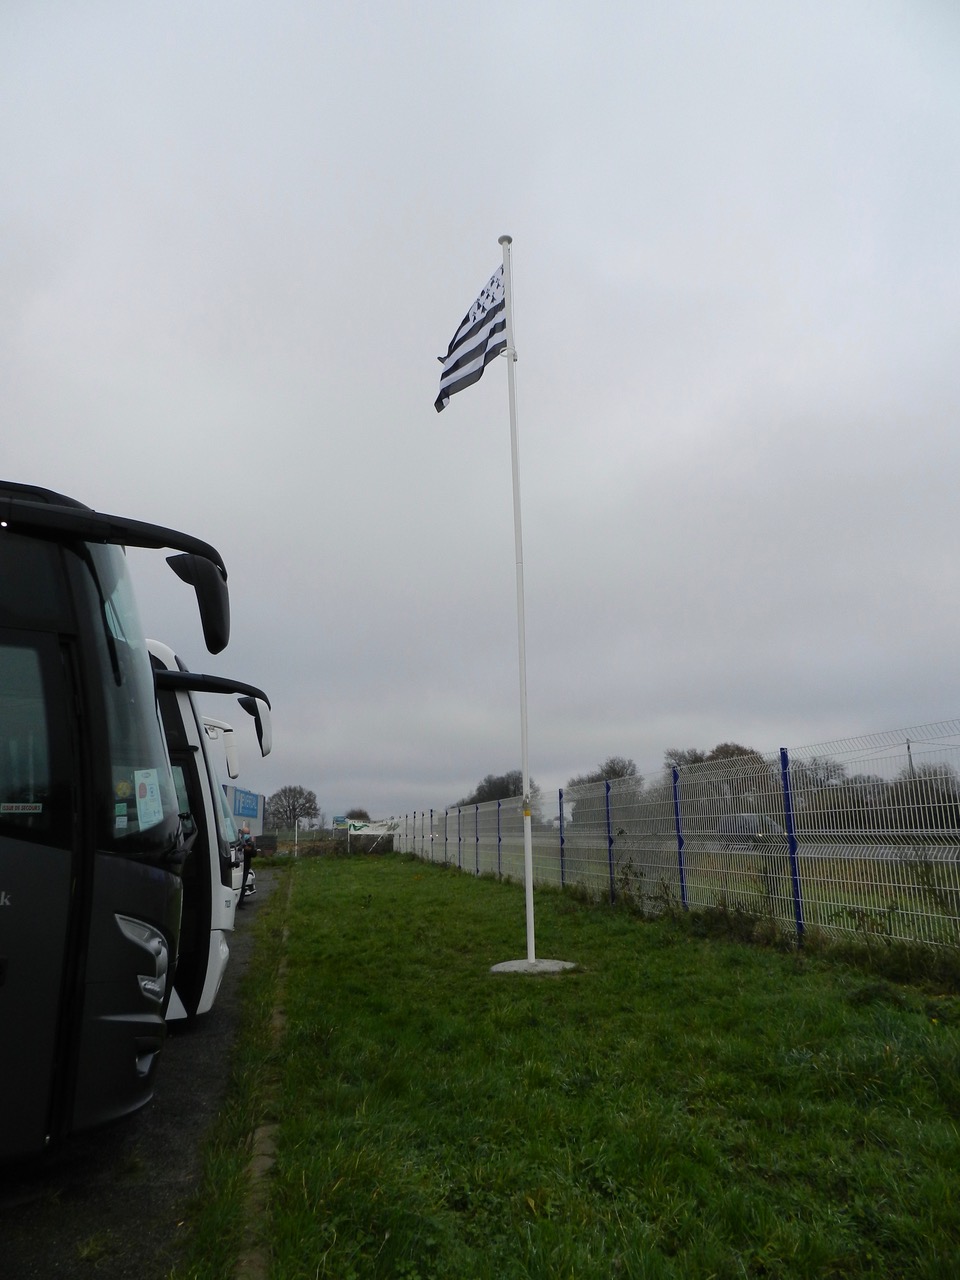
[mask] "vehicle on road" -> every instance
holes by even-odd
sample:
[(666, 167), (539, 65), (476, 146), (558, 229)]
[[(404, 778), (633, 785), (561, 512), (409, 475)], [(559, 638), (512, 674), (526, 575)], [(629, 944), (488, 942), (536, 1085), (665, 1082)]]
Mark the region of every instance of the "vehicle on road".
[(738, 849), (753, 850), (786, 841), (786, 834), (783, 828), (767, 816), (751, 812), (738, 812), (721, 815), (718, 821), (718, 834), (722, 849)]

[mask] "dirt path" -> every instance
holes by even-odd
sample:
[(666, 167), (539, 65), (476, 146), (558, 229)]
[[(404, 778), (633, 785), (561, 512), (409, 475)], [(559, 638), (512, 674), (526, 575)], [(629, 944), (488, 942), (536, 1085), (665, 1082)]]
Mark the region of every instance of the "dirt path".
[(275, 877), (260, 861), (257, 866), (258, 892), (237, 915), (238, 926), (231, 940), (231, 956), (215, 1008), (192, 1028), (175, 1029), (167, 1040), (158, 1070), (155, 1098), (142, 1112), (106, 1130), (75, 1139), (51, 1161), (26, 1169), (0, 1170), (0, 1275), (6, 1280), (166, 1280), (179, 1255), (188, 1204), (199, 1184), (201, 1143), (225, 1096), (229, 1058), (239, 1014), (238, 985), (251, 956), (251, 922), (275, 886)]

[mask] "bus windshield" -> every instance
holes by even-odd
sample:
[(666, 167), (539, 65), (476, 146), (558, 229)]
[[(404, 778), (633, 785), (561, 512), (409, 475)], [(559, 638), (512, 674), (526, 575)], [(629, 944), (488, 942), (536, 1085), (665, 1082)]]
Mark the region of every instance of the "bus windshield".
[(238, 843), (239, 835), (222, 785), (216, 780), (215, 788), (218, 804), (218, 823), (221, 840), (225, 842), (228, 847), (233, 847)]
[(101, 846), (127, 852), (130, 837), (152, 832), (156, 840), (169, 845), (176, 837), (179, 808), (157, 706), (152, 670), (127, 573), (125, 553), (113, 545), (89, 545), (90, 557), (97, 581), (90, 586), (98, 595), (102, 625), (94, 636), (107, 720), (107, 741), (112, 795), (100, 833)]

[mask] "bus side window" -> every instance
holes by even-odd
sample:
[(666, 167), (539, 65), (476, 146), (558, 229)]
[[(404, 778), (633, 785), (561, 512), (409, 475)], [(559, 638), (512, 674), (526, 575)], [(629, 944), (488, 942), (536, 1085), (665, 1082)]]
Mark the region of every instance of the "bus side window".
[(0, 823), (23, 833), (46, 831), (50, 828), (52, 802), (48, 737), (43, 683), (39, 656), (33, 648), (0, 644)]

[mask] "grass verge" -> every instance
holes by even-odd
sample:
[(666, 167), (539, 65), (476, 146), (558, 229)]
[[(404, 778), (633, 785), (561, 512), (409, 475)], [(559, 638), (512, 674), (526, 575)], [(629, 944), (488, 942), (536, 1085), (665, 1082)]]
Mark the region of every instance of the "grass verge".
[[(279, 1154), (262, 1229), (276, 1280), (387, 1277), (415, 1280), (543, 1278), (871, 1277), (933, 1279), (960, 1272), (960, 1228), (955, 1202), (960, 1154), (960, 1011), (956, 997), (899, 983), (825, 959), (704, 937), (669, 920), (646, 922), (557, 892), (537, 895), (538, 954), (578, 961), (579, 970), (552, 978), (490, 975), (491, 964), (523, 955), (523, 889), (400, 858), (354, 857), (296, 866), (286, 949), (285, 1030), (279, 1047), (267, 1042), (270, 963), (252, 965), (251, 1011), (238, 1061), (237, 1110), (218, 1137), (207, 1173), (230, 1207), (201, 1229), (209, 1251), (190, 1277), (227, 1276), (215, 1253), (221, 1229), (231, 1233), (245, 1164), (234, 1152), (256, 1120), (257, 1074), (275, 1067)], [(278, 947), (272, 912), (263, 912), (264, 947)]]
[(242, 1010), (231, 1062), (223, 1067), (232, 1074), (225, 1102), (208, 1138), (201, 1189), (189, 1211), (190, 1237), (185, 1259), (171, 1274), (171, 1280), (232, 1280), (246, 1229), (245, 1215), (252, 1136), (257, 1125), (268, 1119), (277, 1072), (277, 1047), (274, 1040), (273, 1019), (278, 997), (278, 977), (283, 959), (288, 880), (293, 866), (278, 864), (282, 879), (252, 922), (255, 938), (254, 955), (242, 982)]

